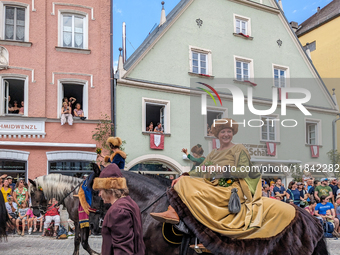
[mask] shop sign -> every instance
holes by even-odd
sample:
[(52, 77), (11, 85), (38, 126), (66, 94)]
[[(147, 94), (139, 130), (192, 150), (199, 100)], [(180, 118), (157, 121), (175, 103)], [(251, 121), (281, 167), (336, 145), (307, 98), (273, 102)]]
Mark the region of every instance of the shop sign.
[(23, 120), (0, 120), (0, 135), (45, 135), (45, 121)]

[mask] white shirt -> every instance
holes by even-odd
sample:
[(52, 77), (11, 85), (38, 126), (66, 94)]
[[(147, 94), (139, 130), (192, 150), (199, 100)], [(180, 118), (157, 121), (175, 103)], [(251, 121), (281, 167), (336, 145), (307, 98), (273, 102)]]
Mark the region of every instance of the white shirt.
[[(8, 212), (9, 213), (13, 213), (12, 209), (8, 202), (6, 202), (5, 205)], [(17, 210), (17, 204), (14, 202), (12, 202), (12, 204), (15, 209), (16, 212)]]

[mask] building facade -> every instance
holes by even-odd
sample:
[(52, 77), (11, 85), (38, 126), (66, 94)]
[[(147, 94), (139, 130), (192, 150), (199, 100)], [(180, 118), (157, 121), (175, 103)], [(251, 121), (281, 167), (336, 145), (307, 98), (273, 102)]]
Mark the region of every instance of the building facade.
[[(335, 90), (336, 96), (338, 103), (340, 99), (339, 97), (340, 89), (339, 81), (340, 75), (339, 71), (340, 51), (340, 47), (338, 44), (338, 34), (332, 35), (335, 30), (340, 24), (340, 15), (339, 11), (340, 5), (340, 0), (334, 0), (322, 9), (318, 8), (316, 13), (302, 23), (297, 26), (298, 28), (296, 33), (303, 47), (307, 50), (311, 60), (317, 69), (329, 91)], [(337, 135), (337, 149), (340, 145), (340, 136)], [(336, 129), (338, 134), (340, 134), (340, 125), (338, 124)]]
[[(1, 52), (0, 81), (0, 173), (10, 175), (16, 179), (20, 177), (33, 179), (38, 176), (54, 173), (61, 173), (80, 176), (89, 171), (88, 163), (96, 159), (96, 143), (91, 137), (102, 115), (111, 114), (110, 79), (110, 0), (91, 1), (87, 0), (59, 1), (41, 0), (15, 0), (13, 1), (0, 1), (0, 48)], [(64, 97), (77, 99), (72, 106), (72, 113), (78, 102), (83, 111), (85, 120), (75, 117), (71, 126), (68, 122), (61, 126), (62, 103)]]
[[(197, 144), (202, 145), (206, 155), (213, 149), (218, 147), (218, 140), (209, 135), (208, 128), (215, 119), (226, 117), (235, 119), (240, 125), (238, 134), (234, 136), (233, 143), (243, 143), (249, 150), (254, 164), (260, 166), (265, 177), (270, 180), (282, 177), (286, 183), (292, 178), (291, 171), (286, 172), (264, 169), (271, 166), (282, 166), (293, 167), (298, 163), (306, 169), (330, 163), (327, 153), (332, 147), (331, 124), (337, 113), (336, 105), (291, 28), (278, 4), (271, 0), (242, 1), (238, 0), (217, 0), (212, 2), (201, 0), (182, 0), (165, 18), (161, 17), (161, 23), (146, 39), (124, 64), (121, 57), (118, 66), (116, 94), (117, 135), (126, 141), (127, 162), (126, 170), (169, 175), (190, 171), (191, 163), (181, 152), (182, 148), (190, 148)], [(302, 105), (312, 114), (306, 116), (297, 106), (288, 105), (286, 115), (281, 113), (283, 100), (302, 96), (292, 93), (285, 94), (285, 89), (302, 88), (311, 93), (311, 99)], [(253, 114), (248, 107), (250, 90), (253, 94), (253, 105), (256, 110), (269, 110), (273, 102), (277, 102), (277, 109), (270, 113)], [(239, 108), (235, 106), (235, 90), (244, 95), (244, 114), (235, 113)], [(148, 132), (147, 128), (150, 122), (163, 124), (164, 134)], [(295, 127), (288, 128), (286, 119), (293, 119), (297, 123)], [(201, 108), (205, 101), (207, 105), (207, 115), (202, 115)], [(315, 171), (314, 176), (318, 178), (330, 174)], [(204, 84), (215, 88), (221, 99), (220, 103), (215, 93)], [(215, 101), (203, 91), (203, 87), (215, 97)]]

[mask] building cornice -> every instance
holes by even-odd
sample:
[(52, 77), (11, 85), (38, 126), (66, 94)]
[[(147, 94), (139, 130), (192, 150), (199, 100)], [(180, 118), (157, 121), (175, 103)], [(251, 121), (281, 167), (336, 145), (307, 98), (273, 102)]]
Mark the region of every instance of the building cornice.
[(268, 12), (274, 14), (279, 14), (280, 12), (281, 11), (277, 8), (271, 7), (263, 4), (248, 0), (229, 0), (229, 1), (245, 5), (246, 6), (253, 7), (253, 8)]
[(96, 148), (96, 144), (91, 144), (73, 143), (57, 143), (39, 142), (22, 142), (4, 141), (0, 141), (0, 145), (5, 146), (20, 146), (39, 147), (59, 147), (78, 148)]

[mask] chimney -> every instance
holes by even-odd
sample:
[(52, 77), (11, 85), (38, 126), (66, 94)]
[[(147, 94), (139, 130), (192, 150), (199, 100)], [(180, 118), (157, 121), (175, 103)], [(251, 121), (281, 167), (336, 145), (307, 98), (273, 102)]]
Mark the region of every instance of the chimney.
[(335, 88), (332, 89), (333, 91), (332, 97), (336, 105), (337, 110), (339, 111), (339, 107), (337, 101), (335, 93)]
[(311, 53), (309, 46), (311, 44), (307, 43), (306, 46), (306, 53), (310, 59), (311, 60), (312, 60)]
[(321, 9), (320, 7), (317, 7), (317, 13), (319, 13)]
[(122, 27), (122, 51), (123, 51), (122, 55), (123, 63), (125, 63), (126, 59), (126, 24), (127, 23), (123, 22)]
[(282, 11), (283, 11), (283, 7), (282, 2), (281, 0), (278, 0), (278, 3)]
[(293, 21), (291, 22), (290, 23), (290, 24), (294, 32), (296, 32), (298, 29), (298, 23)]
[(124, 69), (124, 65), (122, 53), (123, 52), (123, 48), (120, 47), (119, 49), (120, 53), (118, 62), (117, 71), (119, 75), (119, 79), (121, 79), (126, 72)]
[(161, 27), (166, 21), (166, 16), (164, 6), (165, 2), (163, 1), (160, 3), (162, 4), (162, 8), (160, 22), (159, 27)]

